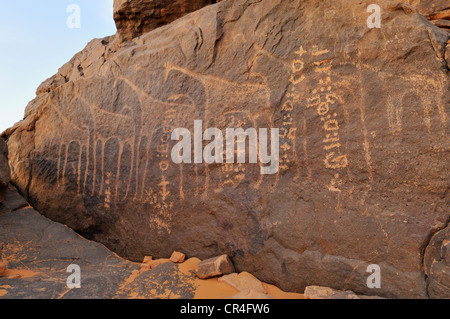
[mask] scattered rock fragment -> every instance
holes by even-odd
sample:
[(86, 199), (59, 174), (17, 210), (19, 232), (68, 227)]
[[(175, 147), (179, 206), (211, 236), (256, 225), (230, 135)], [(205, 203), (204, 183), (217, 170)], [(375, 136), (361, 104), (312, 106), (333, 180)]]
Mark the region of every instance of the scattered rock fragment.
[(215, 258), (208, 259), (199, 263), (194, 271), (197, 276), (201, 279), (206, 279), (220, 276), (230, 274), (235, 272), (235, 268), (230, 259), (227, 255), (223, 255)]
[(326, 287), (314, 286), (307, 286), (305, 290), (304, 294), (306, 298), (311, 299), (329, 299), (329, 297), (333, 294), (334, 290), (330, 288)]
[(263, 294), (266, 294), (267, 292), (263, 285), (261, 281), (260, 281), (255, 277), (248, 273), (244, 272), (240, 274), (235, 273), (228, 275), (222, 276), (224, 277), (219, 278), (219, 282), (224, 282), (243, 293), (251, 291), (251, 292), (255, 292)]
[(230, 299), (245, 299), (249, 300), (258, 299), (274, 299), (273, 297), (255, 290), (246, 290), (248, 291), (241, 292), (231, 297)]
[(174, 263), (183, 263), (185, 261), (186, 255), (182, 253), (178, 252), (173, 252), (172, 257), (171, 255), (170, 261)]

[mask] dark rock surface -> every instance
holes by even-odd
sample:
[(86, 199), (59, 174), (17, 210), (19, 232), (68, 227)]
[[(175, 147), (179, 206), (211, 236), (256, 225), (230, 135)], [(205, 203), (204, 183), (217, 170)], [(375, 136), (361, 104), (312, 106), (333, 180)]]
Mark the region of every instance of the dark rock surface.
[(166, 25), (187, 14), (202, 8), (208, 5), (217, 2), (212, 0), (129, 0), (114, 0), (114, 18), (121, 41), (127, 41), (159, 27)]
[(8, 162), (8, 150), (6, 142), (1, 138), (0, 139), (0, 203), (2, 202), (6, 193), (6, 190), (10, 182), (10, 170)]
[[(41, 215), (31, 208), (20, 208), (14, 211), (2, 209), (0, 213), (0, 255), (7, 261), (8, 269), (6, 275), (0, 278), (0, 298), (12, 299), (34, 298), (50, 299), (66, 298), (70, 299), (87, 298), (114, 298), (119, 291), (120, 285), (124, 283), (134, 269), (140, 269), (137, 265), (124, 260), (108, 250), (101, 244), (88, 241), (66, 227), (51, 221)], [(65, 283), (70, 274), (66, 270), (70, 264), (78, 264), (81, 268), (81, 289), (69, 289)], [(13, 197), (19, 196), (11, 189), (8, 196)]]
[(424, 255), (424, 264), (426, 271), (426, 277), (428, 288), (429, 297), (434, 298), (449, 298), (450, 282), (450, 234), (449, 223), (448, 220), (446, 226), (435, 231), (431, 238)]
[[(184, 274), (178, 268), (177, 264), (171, 263), (164, 264), (146, 272), (136, 273), (141, 265), (122, 259), (98, 243), (86, 240), (65, 226), (51, 221), (41, 215), (30, 207), (22, 207), (24, 201), (19, 205), (20, 196), (14, 188), (10, 187), (6, 199), (0, 206), (0, 258), (7, 263), (8, 268), (5, 274), (0, 277), (0, 299), (95, 299), (130, 298), (134, 299), (177, 298), (189, 299), (194, 297), (197, 286), (194, 275)], [(74, 264), (80, 266), (81, 272), (81, 289), (71, 289), (67, 287), (66, 282), (71, 273), (67, 273), (68, 266)]]
[[(13, 182), (37, 210), (53, 220), (66, 224), (81, 234), (102, 243), (122, 256), (140, 260), (145, 256), (163, 257), (176, 249), (204, 259), (222, 254), (230, 255), (238, 271), (245, 270), (286, 290), (301, 292), (306, 286), (320, 285), (367, 295), (390, 297), (450, 297), (448, 285), (434, 286), (444, 268), (448, 273), (448, 264), (439, 262), (433, 268), (425, 257), (431, 237), (437, 240), (436, 230), (445, 230), (449, 216), (449, 76), (445, 53), (449, 37), (448, 33), (434, 26), (409, 6), (395, 1), (379, 1), (383, 14), (382, 29), (368, 29), (366, 23), (368, 1), (236, 0), (209, 6), (121, 45), (117, 36), (94, 41), (39, 88), (37, 97), (27, 107), (25, 120), (3, 134), (8, 140)], [(195, 120), (203, 120), (205, 127), (280, 128), (280, 171), (275, 175), (259, 175), (260, 164), (210, 165), (175, 165), (170, 159), (170, 132), (179, 127), (191, 129)], [(368, 264), (379, 264), (382, 271), (382, 289), (372, 290), (366, 286)]]

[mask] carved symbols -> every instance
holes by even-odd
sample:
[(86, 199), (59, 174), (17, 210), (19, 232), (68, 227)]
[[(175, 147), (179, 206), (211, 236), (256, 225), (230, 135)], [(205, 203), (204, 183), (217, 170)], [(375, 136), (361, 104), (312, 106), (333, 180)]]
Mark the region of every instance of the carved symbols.
[[(339, 185), (341, 184), (340, 175), (337, 170), (348, 167), (348, 158), (347, 154), (343, 154), (340, 138), (340, 134), (339, 115), (336, 108), (338, 101), (338, 97), (332, 92), (331, 69), (332, 67), (331, 60), (319, 60), (314, 63), (314, 71), (320, 75), (319, 84), (317, 88), (312, 91), (313, 95), (308, 101), (308, 108), (315, 108), (320, 119), (324, 134), (324, 138), (322, 141), (325, 153), (324, 164), (326, 168), (335, 171), (334, 177), (331, 181), (329, 188), (330, 191), (340, 192)], [(319, 51), (317, 47), (313, 47), (312, 55), (319, 58), (329, 52), (328, 50)]]

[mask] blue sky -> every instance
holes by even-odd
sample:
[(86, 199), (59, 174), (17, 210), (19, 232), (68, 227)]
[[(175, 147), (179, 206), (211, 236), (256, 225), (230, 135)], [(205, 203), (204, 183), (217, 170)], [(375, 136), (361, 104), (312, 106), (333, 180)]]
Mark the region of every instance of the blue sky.
[[(26, 105), (34, 98), (37, 87), (46, 79), (54, 75), (61, 66), (67, 62), (93, 38), (101, 38), (114, 34), (116, 30), (113, 18), (113, 0), (20, 0), (12, 1), (0, 0), (0, 133), (22, 119)], [(72, 14), (66, 10), (72, 4), (78, 5), (81, 10), (80, 15), (81, 28), (68, 28), (67, 21)]]

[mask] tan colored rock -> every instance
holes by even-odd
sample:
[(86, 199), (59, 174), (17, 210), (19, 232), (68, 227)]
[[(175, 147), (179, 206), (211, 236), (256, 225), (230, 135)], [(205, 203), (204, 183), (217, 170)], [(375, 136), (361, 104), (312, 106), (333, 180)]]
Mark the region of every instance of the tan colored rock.
[(240, 274), (235, 273), (223, 276), (224, 277), (218, 278), (219, 282), (224, 282), (228, 284), (241, 292), (252, 291), (264, 294), (268, 293), (267, 292), (262, 283), (262, 282), (252, 275), (245, 272)]
[(332, 288), (317, 286), (307, 286), (305, 290), (304, 294), (306, 298), (311, 299), (329, 299), (331, 295), (332, 295), (334, 291)]
[(253, 290), (245, 290), (247, 291), (240, 292), (229, 299), (237, 299), (250, 300), (269, 299), (274, 299), (273, 297), (259, 291)]
[(438, 20), (431, 20), (431, 21), (434, 25), (438, 27), (446, 30), (450, 30), (450, 20), (446, 20), (440, 19)]
[(227, 255), (223, 255), (218, 257), (213, 258), (200, 262), (197, 266), (194, 272), (201, 279), (206, 279), (216, 277), (233, 273), (235, 269), (230, 259)]
[(433, 14), (429, 17), (432, 20), (450, 20), (450, 9), (449, 9), (447, 10), (446, 10)]
[(171, 255), (170, 261), (176, 263), (183, 263), (185, 261), (186, 255), (182, 253), (178, 252), (173, 252), (172, 257)]
[(144, 257), (143, 264), (148, 264), (152, 262), (153, 261), (153, 257), (149, 256), (145, 256), (147, 257)]

